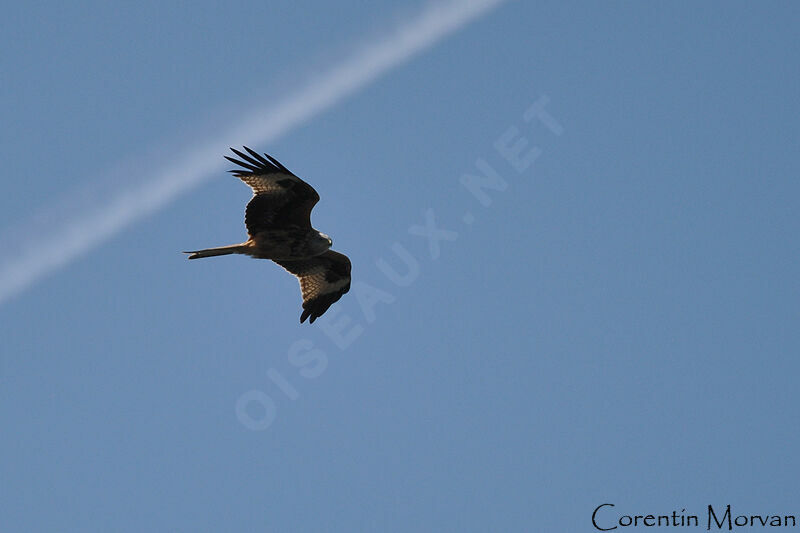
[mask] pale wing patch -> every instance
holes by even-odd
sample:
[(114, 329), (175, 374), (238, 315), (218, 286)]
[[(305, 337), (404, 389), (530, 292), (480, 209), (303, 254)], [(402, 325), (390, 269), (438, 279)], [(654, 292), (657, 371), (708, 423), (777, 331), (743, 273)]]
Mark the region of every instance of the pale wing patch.
[(282, 193), (286, 191), (287, 187), (278, 183), (280, 181), (287, 180), (295, 183), (301, 181), (296, 177), (288, 174), (280, 173), (274, 173), (272, 174), (262, 174), (258, 175), (246, 174), (237, 176), (253, 190), (254, 195), (269, 193)]
[(301, 276), (298, 276), (302, 295), (304, 301), (313, 298), (314, 296), (323, 292), (322, 288), (325, 286), (325, 269), (320, 266), (303, 272)]
[(309, 271), (299, 278), (302, 296), (304, 301), (309, 300), (324, 295), (338, 292), (350, 283), (350, 279), (344, 278), (331, 282), (326, 281), (326, 269), (318, 267)]
[(303, 302), (303, 311), (301, 315), (301, 323), (310, 318), (311, 324), (323, 314), (334, 303), (350, 290), (351, 278), (351, 265), (347, 256), (331, 250), (322, 254), (308, 259), (296, 261), (274, 261), (299, 279)]

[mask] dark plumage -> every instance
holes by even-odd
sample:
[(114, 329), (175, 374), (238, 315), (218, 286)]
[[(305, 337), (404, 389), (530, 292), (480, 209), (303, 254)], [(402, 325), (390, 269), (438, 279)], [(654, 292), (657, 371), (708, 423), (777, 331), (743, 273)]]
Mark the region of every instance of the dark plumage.
[(267, 154), (261, 155), (245, 146), (246, 153), (230, 148), (241, 159), (225, 156), (228, 160), (243, 168), (229, 171), (249, 185), (254, 194), (245, 209), (245, 224), (249, 237), (248, 241), (240, 244), (188, 252), (190, 259), (232, 254), (244, 254), (252, 257), (272, 260), (297, 277), (300, 283), (303, 300), (302, 323), (308, 318), (311, 324), (350, 289), (351, 263), (347, 257), (330, 249), (331, 239), (313, 228), (310, 219), (311, 211), (320, 198), (316, 191), (275, 159)]

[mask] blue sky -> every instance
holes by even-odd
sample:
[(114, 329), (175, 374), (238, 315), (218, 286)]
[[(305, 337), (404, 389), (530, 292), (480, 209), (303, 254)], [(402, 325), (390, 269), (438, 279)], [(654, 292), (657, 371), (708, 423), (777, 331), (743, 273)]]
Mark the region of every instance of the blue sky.
[[(800, 9), (794, 2), (614, 3), (507, 2), (267, 144), (223, 135), (255, 109), (289, 96), (313, 76), (418, 15), (428, 3), (286, 2), (83, 4), (21, 3), (4, 7), (1, 29), (0, 152), (6, 170), (0, 224), (4, 263), (26, 242), (33, 244), (120, 190), (134, 189), (201, 141), (218, 140), (219, 169), (206, 180), (0, 304), (0, 518), (3, 531), (591, 531), (592, 509), (608, 501), (622, 514), (704, 513), (708, 503), (738, 512), (797, 514), (798, 445), (798, 196)], [(248, 189), (223, 171), (227, 146), (246, 143), (273, 155), (315, 187), (322, 197), (312, 219), (353, 262), (354, 289), (313, 326), (301, 324), (297, 282), (272, 263), (231, 256), (188, 263), (180, 251), (241, 241)], [(482, 159), (507, 183), (484, 206), (461, 182)], [(504, 135), (524, 137), (539, 156), (520, 173), (495, 147)], [(425, 224), (428, 213), (448, 235), (433, 258), (427, 239), (408, 229)], [(543, 96), (561, 134), (523, 114)], [(399, 286), (380, 265), (404, 272), (397, 244), (417, 267)], [(338, 329), (356, 337), (337, 341)], [(258, 419), (266, 429), (248, 429)]]

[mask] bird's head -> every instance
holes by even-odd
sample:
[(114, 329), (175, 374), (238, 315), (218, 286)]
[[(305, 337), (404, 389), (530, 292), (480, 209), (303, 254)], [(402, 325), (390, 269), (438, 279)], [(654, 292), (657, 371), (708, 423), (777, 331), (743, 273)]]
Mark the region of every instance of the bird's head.
[(328, 247), (331, 247), (332, 245), (332, 239), (327, 235), (323, 233), (320, 233), (320, 236), (324, 239), (325, 239), (328, 245)]

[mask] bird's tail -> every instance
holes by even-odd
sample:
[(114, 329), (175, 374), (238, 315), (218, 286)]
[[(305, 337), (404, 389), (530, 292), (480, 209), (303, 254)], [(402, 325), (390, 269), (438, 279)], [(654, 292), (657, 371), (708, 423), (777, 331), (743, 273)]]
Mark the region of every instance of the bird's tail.
[(193, 259), (209, 257), (239, 253), (243, 253), (243, 250), (247, 247), (241, 244), (212, 248), (195, 251), (188, 251), (183, 253), (189, 254), (188, 259)]

